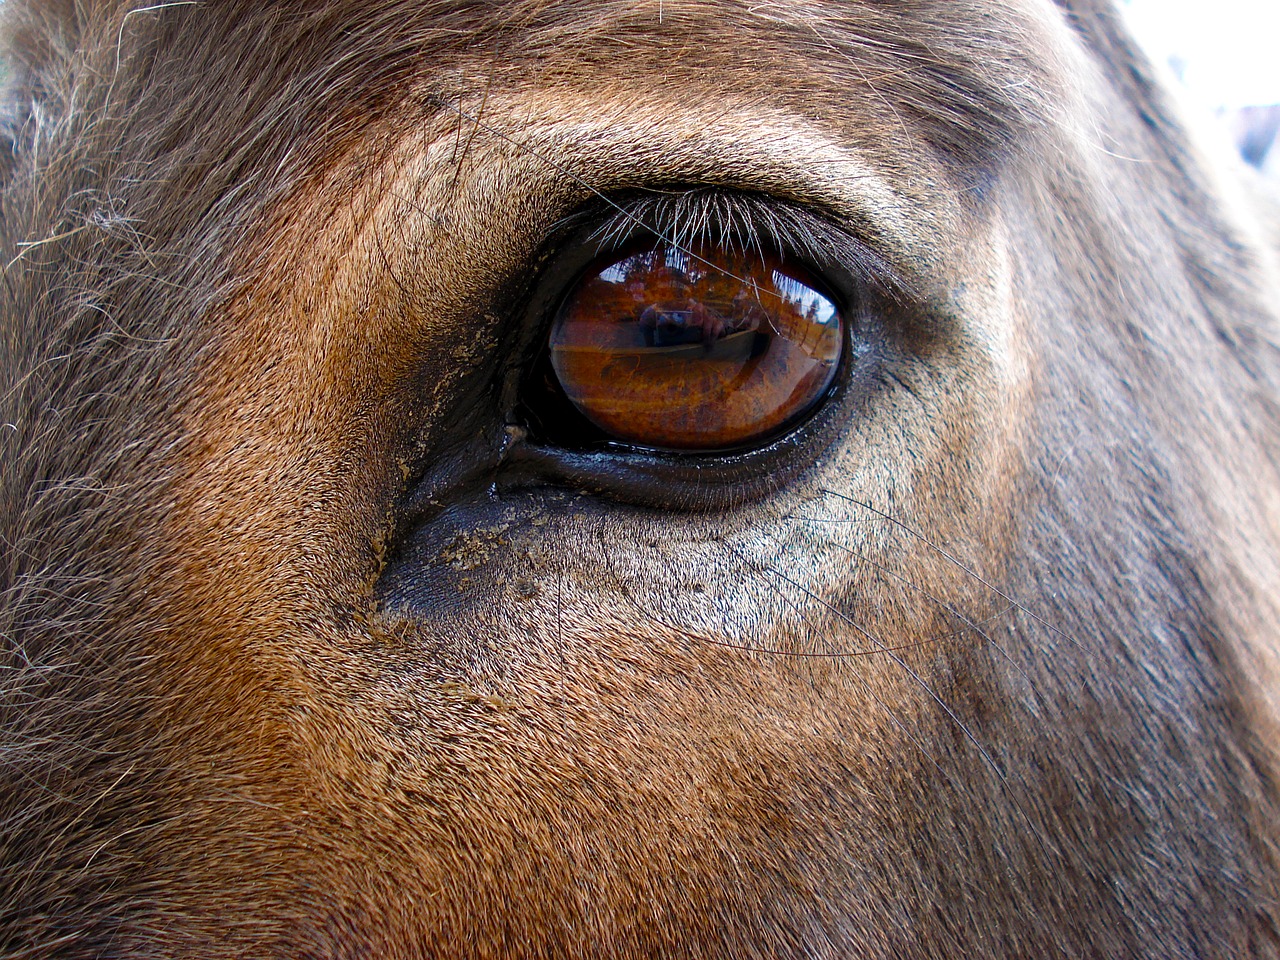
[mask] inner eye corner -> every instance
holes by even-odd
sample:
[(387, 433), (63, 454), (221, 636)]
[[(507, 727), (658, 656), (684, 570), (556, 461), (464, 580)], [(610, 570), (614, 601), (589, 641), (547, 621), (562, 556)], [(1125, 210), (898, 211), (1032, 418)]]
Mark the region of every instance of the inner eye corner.
[(686, 456), (737, 454), (768, 445), (800, 426), (832, 393), (849, 351), (852, 310), (804, 260), (769, 247), (738, 246), (701, 239), (681, 244), (631, 237), (591, 259), (548, 303), (545, 339), (522, 389), (521, 405), (534, 437), (555, 446), (586, 448), (607, 446)]

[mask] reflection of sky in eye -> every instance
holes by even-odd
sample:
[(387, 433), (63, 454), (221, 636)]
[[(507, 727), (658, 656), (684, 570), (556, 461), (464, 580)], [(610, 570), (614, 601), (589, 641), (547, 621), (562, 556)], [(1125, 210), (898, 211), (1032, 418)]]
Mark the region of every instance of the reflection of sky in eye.
[(798, 312), (803, 316), (808, 317), (812, 309), (815, 322), (825, 325), (835, 322), (837, 313), (834, 303), (814, 289), (803, 283), (774, 270), (772, 278), (777, 291), (785, 300), (795, 304)]
[[(825, 296), (806, 284), (775, 269), (770, 273), (774, 290), (762, 290), (749, 275), (744, 278), (757, 299), (764, 301), (776, 296), (793, 305), (799, 315), (806, 318), (812, 316), (814, 322), (823, 325), (830, 325), (838, 321), (838, 312), (834, 303)], [(663, 258), (667, 267), (696, 281), (693, 259), (684, 251), (668, 247)], [(636, 256), (627, 258), (604, 269), (598, 275), (600, 279), (608, 283), (619, 284), (625, 282), (628, 270), (636, 263)]]

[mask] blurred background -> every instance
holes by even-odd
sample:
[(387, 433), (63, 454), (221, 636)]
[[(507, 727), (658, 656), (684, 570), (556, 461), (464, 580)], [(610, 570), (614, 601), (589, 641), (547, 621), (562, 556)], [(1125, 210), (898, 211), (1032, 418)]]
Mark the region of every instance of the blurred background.
[(1211, 117), (1222, 135), (1231, 139), (1246, 160), (1280, 181), (1280, 0), (1123, 0), (1122, 5), (1132, 30), (1154, 61), (1165, 64), (1181, 84), (1190, 109)]

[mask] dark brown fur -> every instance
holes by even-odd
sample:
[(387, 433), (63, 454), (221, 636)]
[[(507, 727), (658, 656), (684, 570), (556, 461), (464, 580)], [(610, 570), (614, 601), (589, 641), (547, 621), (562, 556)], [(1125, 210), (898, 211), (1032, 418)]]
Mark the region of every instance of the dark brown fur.
[[(123, 4), (100, 0), (5, 0), (9, 53), (0, 287), (0, 957), (1280, 957), (1276, 723), (1280, 708), (1276, 321), (1280, 274), (1261, 205), (1203, 158), (1107, 6), (1084, 1), (905, 0), (823, 3), (567, 0)], [(716, 210), (746, 231), (772, 230), (848, 281), (875, 358), (813, 437), (741, 465), (662, 466), (623, 454), (562, 455), (526, 441), (519, 390), (566, 252), (649, 215), (692, 238), (717, 231)]]

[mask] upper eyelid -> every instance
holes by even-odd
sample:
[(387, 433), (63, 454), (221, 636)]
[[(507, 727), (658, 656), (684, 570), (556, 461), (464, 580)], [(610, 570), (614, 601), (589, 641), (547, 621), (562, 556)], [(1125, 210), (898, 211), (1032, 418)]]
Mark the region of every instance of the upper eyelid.
[(860, 286), (875, 288), (897, 299), (919, 299), (912, 281), (871, 243), (852, 231), (792, 201), (783, 201), (752, 193), (700, 187), (659, 192), (653, 191), (618, 202), (608, 201), (612, 211), (587, 237), (586, 243), (596, 246), (595, 254), (602, 255), (637, 242), (648, 235), (656, 242), (664, 242), (687, 252), (695, 245), (707, 243), (762, 253), (767, 250), (791, 256), (822, 272), (838, 268)]

